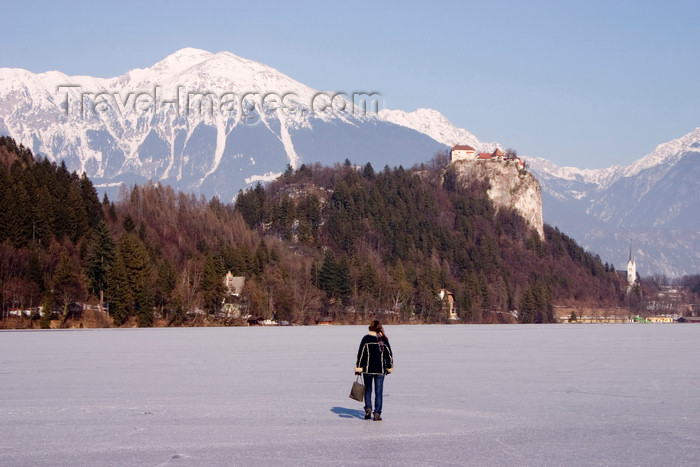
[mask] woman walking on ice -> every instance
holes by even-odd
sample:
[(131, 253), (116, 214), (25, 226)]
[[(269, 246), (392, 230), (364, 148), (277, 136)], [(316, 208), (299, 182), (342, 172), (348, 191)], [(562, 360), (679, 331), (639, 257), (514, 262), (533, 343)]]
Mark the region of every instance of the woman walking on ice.
[(382, 421), (381, 417), (383, 398), (383, 385), (385, 375), (393, 372), (393, 357), (389, 341), (379, 320), (374, 320), (369, 327), (369, 333), (362, 338), (358, 351), (356, 363), (355, 374), (362, 374), (365, 386), (365, 419), (370, 419), (372, 415), (372, 383), (374, 383), (375, 400), (374, 411), (374, 421)]

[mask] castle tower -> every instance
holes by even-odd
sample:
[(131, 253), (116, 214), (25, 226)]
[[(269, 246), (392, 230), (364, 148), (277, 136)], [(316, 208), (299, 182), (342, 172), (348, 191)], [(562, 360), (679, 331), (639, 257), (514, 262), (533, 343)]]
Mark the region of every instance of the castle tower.
[(627, 268), (627, 278), (629, 286), (632, 286), (636, 280), (636, 266), (635, 261), (632, 250), (631, 243), (630, 244), (630, 251), (628, 263)]

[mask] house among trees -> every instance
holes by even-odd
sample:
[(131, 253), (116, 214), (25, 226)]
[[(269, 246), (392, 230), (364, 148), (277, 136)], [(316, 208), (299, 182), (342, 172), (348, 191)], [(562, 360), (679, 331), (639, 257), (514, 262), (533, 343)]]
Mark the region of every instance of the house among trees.
[[(545, 226), (541, 236), (529, 233), (525, 219), (512, 210), (495, 210), (485, 183), (471, 183), (460, 190), (446, 178), (441, 162), (412, 169), (388, 169), (376, 173), (369, 163), (359, 172), (349, 163), (332, 168), (317, 165), (292, 169), (265, 188), (260, 184), (239, 193), (234, 207), (214, 197), (208, 203), (193, 194), (176, 193), (171, 187), (153, 183), (122, 190), (119, 203), (99, 199), (88, 177), (69, 172), (65, 165), (38, 158), (13, 140), (0, 137), (0, 259), (7, 259), (0, 269), (0, 327), (150, 326), (251, 325), (282, 323), (309, 324), (320, 316), (330, 316), (341, 323), (353, 323), (370, 313), (384, 313), (390, 322), (445, 322), (450, 318), (472, 323), (513, 321), (504, 315), (511, 309), (522, 323), (554, 322), (553, 302), (570, 302), (575, 306), (595, 304), (608, 310), (635, 308), (647, 314), (697, 315), (698, 282), (688, 282), (688, 293), (661, 289), (651, 301), (651, 290), (642, 298), (640, 283), (635, 283), (634, 294), (623, 294), (628, 282), (556, 228)], [(503, 162), (478, 161), (473, 147), (455, 148), (455, 156), (473, 158), (458, 163), (456, 169), (477, 169), (486, 176), (516, 169), (515, 151), (504, 150)], [(88, 308), (79, 319), (75, 302), (106, 310), (107, 316)], [(9, 315), (26, 311), (31, 321)], [(461, 170), (451, 170), (455, 182)]]
[(444, 289), (440, 289), (438, 296), (442, 302), (448, 317), (451, 320), (457, 320), (458, 318), (454, 302), (455, 302), (454, 298), (453, 293), (448, 290), (443, 288)]
[(240, 297), (242, 293), (245, 282), (245, 276), (233, 276), (232, 272), (228, 271), (224, 279), (224, 284), (227, 294), (236, 297)]
[(242, 302), (242, 294), (245, 283), (245, 277), (241, 276), (233, 276), (232, 272), (228, 271), (224, 279), (225, 294), (222, 306), (223, 311), (227, 317), (232, 317), (236, 318), (241, 316)]
[(652, 323), (674, 323), (674, 317), (669, 315), (655, 315), (653, 316), (648, 316), (646, 319)]

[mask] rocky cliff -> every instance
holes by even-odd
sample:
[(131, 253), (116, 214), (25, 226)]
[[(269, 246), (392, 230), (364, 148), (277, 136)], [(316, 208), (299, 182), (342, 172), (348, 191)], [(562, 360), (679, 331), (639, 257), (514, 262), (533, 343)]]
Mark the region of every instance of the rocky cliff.
[(544, 239), (541, 189), (537, 180), (532, 174), (524, 170), (520, 170), (520, 166), (515, 161), (479, 160), (458, 160), (451, 163), (454, 168), (459, 182), (464, 183), (482, 180), (487, 180), (490, 186), (488, 194), (495, 208), (508, 207), (514, 209), (523, 216), (526, 220), (539, 234), (541, 239)]

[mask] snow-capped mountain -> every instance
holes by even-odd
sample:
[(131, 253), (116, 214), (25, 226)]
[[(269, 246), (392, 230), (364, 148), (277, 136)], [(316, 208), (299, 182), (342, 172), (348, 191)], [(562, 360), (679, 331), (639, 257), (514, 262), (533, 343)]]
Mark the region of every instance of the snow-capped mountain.
[(383, 109), (379, 111), (379, 116), (382, 120), (413, 129), (451, 147), (458, 144), (469, 145), (481, 151), (491, 152), (497, 148), (504, 149), (497, 143), (482, 143), (471, 133), (464, 129), (455, 127), (449, 120), (436, 110), (430, 109), (419, 109), (413, 112), (407, 112), (398, 110)]
[(55, 71), (37, 74), (18, 69), (0, 68), (0, 133), (11, 136), (38, 154), (65, 161), (69, 169), (87, 173), (101, 190), (114, 195), (118, 186), (155, 180), (184, 191), (216, 195), (227, 201), (232, 200), (240, 189), (259, 180), (269, 180), (284, 171), (285, 167), (317, 162), (330, 164), (348, 159), (354, 162), (407, 167), (427, 160), (436, 152), (458, 142), (467, 142), (479, 149), (489, 150), (496, 145), (481, 143), (466, 130), (457, 129), (438, 112), (424, 108), (412, 113), (382, 109), (380, 95), (349, 91), (342, 93), (321, 92), (304, 85), (268, 66), (227, 52), (214, 53), (186, 47), (149, 68), (132, 70), (121, 76), (107, 79), (68, 75)]
[[(381, 95), (348, 90), (338, 93), (315, 90), (266, 65), (225, 52), (214, 53), (186, 47), (148, 68), (132, 70), (120, 76), (107, 79), (66, 75), (57, 71), (35, 74), (25, 70), (0, 68), (0, 134), (8, 135), (37, 154), (66, 162), (68, 169), (87, 173), (100, 191), (115, 197), (119, 186), (154, 180), (181, 190), (232, 200), (240, 189), (258, 181), (274, 179), (289, 166), (318, 162), (328, 165), (348, 159), (359, 164), (370, 162), (379, 170), (385, 165), (411, 167), (456, 144), (467, 144), (479, 151), (494, 151), (498, 143), (483, 143), (466, 130), (457, 128), (436, 110), (422, 109), (411, 112), (383, 108)], [(700, 172), (700, 128), (685, 136), (659, 146), (655, 151), (631, 165), (592, 170), (558, 166), (543, 159), (527, 159), (541, 184), (544, 221), (562, 229), (588, 248), (619, 267), (626, 264), (630, 238), (637, 253), (638, 270), (643, 274), (661, 272), (672, 275), (700, 272)]]
[(618, 166), (595, 170), (583, 170), (571, 167), (558, 167), (552, 162), (537, 158), (529, 160), (531, 170), (537, 175), (542, 187), (545, 221), (560, 228), (574, 237), (587, 248), (620, 267), (626, 265), (630, 241), (637, 255), (637, 267), (641, 274), (662, 273), (673, 276), (700, 272), (700, 156), (700, 127), (682, 137), (660, 145), (650, 154), (627, 166)]

